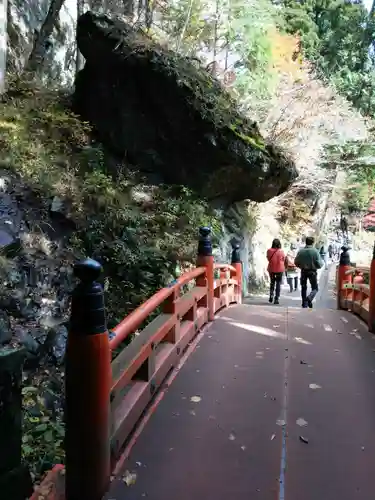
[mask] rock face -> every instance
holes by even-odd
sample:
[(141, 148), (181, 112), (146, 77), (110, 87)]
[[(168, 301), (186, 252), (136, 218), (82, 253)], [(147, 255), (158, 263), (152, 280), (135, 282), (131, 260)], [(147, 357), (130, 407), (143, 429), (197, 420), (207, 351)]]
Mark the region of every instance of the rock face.
[[(72, 256), (66, 247), (64, 233), (56, 222), (48, 216), (48, 201), (41, 201), (34, 197), (32, 191), (14, 176), (0, 171), (0, 278), (1, 282), (0, 297), (0, 349), (8, 345), (14, 346), (21, 345), (25, 347), (27, 353), (26, 368), (36, 366), (43, 360), (57, 364), (62, 363), (64, 359), (67, 330), (66, 326), (69, 316), (70, 293), (73, 286), (73, 278), (71, 268)], [(61, 207), (55, 199), (50, 211)]]
[(99, 138), (111, 152), (144, 170), (161, 174), (165, 183), (186, 185), (212, 199), (219, 198), (231, 202), (249, 199), (256, 201), (265, 201), (284, 192), (298, 175), (294, 165), (281, 151), (265, 143), (256, 124), (241, 116), (231, 96), (223, 90), (219, 82), (191, 61), (155, 44), (149, 37), (120, 21), (87, 12), (78, 19), (77, 40), (79, 48), (86, 60), (85, 68), (77, 75), (74, 99), (74, 110), (92, 124)]

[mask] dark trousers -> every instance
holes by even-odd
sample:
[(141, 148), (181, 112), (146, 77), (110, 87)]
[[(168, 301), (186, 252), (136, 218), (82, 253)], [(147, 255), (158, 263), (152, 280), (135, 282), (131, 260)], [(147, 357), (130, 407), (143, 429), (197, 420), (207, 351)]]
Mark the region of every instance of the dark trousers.
[[(307, 302), (307, 298), (312, 302), (316, 295), (318, 291), (318, 284), (317, 271), (309, 270), (301, 270), (301, 292), (302, 302), (304, 306)], [(307, 295), (307, 283), (309, 280), (311, 287), (311, 291), (309, 295)]]
[(283, 273), (279, 272), (281, 273), (270, 273), (270, 297), (273, 297), (275, 291), (275, 298), (279, 299), (280, 295), (280, 292), (283, 274)]
[(290, 288), (291, 293), (293, 290), (293, 283), (294, 285), (294, 290), (297, 290), (298, 288), (298, 277), (293, 277), (295, 278), (287, 278), (287, 282)]

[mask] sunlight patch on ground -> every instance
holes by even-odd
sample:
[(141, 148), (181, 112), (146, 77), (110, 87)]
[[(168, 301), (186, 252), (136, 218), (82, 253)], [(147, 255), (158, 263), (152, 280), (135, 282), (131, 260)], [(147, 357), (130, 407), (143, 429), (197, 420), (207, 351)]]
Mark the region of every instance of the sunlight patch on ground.
[(299, 343), (306, 345), (312, 345), (312, 343), (300, 337), (294, 337), (294, 340)]
[(242, 323), (231, 320), (232, 321), (228, 321), (229, 324), (235, 327), (243, 329), (252, 332), (262, 335), (275, 338), (286, 339), (287, 337), (286, 335), (271, 329), (258, 326), (257, 325), (247, 324)]

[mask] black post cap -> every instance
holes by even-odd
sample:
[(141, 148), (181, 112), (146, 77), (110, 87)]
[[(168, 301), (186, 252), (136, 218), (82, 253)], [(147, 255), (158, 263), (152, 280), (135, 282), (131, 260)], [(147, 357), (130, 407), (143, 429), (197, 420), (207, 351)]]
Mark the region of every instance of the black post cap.
[(103, 270), (101, 264), (93, 259), (88, 258), (77, 262), (74, 266), (74, 275), (82, 282), (88, 283), (96, 281), (99, 277)]
[(199, 228), (199, 235), (198, 252), (198, 256), (212, 256), (211, 230), (211, 228), (206, 226)]
[(101, 263), (89, 258), (77, 262), (74, 267), (74, 274), (80, 281), (73, 292), (72, 297), (72, 301), (70, 327), (70, 332), (75, 335), (89, 335), (107, 332), (107, 328), (104, 299), (104, 293), (102, 285), (96, 281), (99, 277), (102, 271)]
[(240, 246), (238, 243), (234, 242), (232, 244), (232, 251), (231, 262), (232, 264), (239, 263), (241, 262), (240, 253)]
[(350, 261), (349, 248), (345, 246), (343, 246), (341, 247), (342, 251), (340, 258), (339, 265), (345, 266), (349, 266), (350, 265)]

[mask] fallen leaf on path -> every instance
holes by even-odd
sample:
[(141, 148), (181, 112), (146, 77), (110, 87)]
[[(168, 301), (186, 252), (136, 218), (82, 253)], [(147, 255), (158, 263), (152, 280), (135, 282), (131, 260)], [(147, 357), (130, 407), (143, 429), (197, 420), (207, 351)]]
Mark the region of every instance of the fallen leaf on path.
[(305, 360), (300, 360), (300, 364), (305, 365), (307, 365), (307, 362), (303, 361)]
[(336, 331), (337, 334), (341, 334), (344, 333), (338, 330), (336, 330)]
[(131, 473), (127, 470), (126, 469), (124, 476), (122, 477), (122, 481), (126, 483), (127, 486), (131, 486), (131, 485), (135, 484), (137, 478), (137, 474), (133, 473)]
[(307, 444), (309, 443), (308, 439), (302, 436), (299, 436), (299, 440), (304, 443)]
[(272, 434), (271, 439), (271, 441), (275, 439), (276, 435), (277, 434)]
[(197, 415), (196, 414), (194, 410), (190, 410), (190, 412), (189, 413), (193, 416)]
[(278, 328), (281, 326), (279, 325), (273, 325), (273, 328)]
[(276, 425), (280, 426), (284, 426), (286, 424), (285, 420), (281, 419), (279, 419), (276, 421)]
[(244, 451), (246, 450), (246, 446), (244, 444), (242, 447), (241, 445), (241, 450)]
[(200, 402), (202, 398), (199, 396), (192, 396), (190, 399), (191, 402), (196, 403)]
[(339, 349), (335, 349), (334, 352), (336, 352), (336, 353), (341, 351)]
[(362, 340), (362, 336), (358, 334), (355, 334), (355, 337), (360, 340)]
[(308, 424), (308, 423), (305, 419), (301, 418), (299, 418), (296, 420), (296, 424), (302, 427), (307, 426)]
[(234, 434), (232, 432), (229, 436), (229, 440), (232, 441), (234, 441), (236, 438)]
[(319, 389), (321, 389), (321, 386), (317, 384), (313, 383), (311, 383), (310, 385), (309, 383), (309, 388), (314, 390)]

